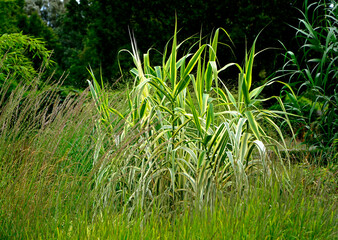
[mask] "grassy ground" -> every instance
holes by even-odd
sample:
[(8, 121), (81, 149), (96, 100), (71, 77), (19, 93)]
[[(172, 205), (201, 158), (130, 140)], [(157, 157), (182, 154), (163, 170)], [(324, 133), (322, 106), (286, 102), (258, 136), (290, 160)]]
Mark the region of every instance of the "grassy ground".
[[(55, 91), (57, 85), (45, 90), (32, 89), (28, 92), (23, 88), (19, 88), (10, 96), (2, 92), (1, 96), (7, 96), (1, 100), (0, 121), (0, 239), (333, 239), (338, 235), (337, 220), (337, 166), (333, 164), (325, 166), (319, 166), (308, 164), (294, 164), (287, 170), (290, 177), (289, 187), (275, 180), (268, 183), (262, 177), (253, 178), (247, 191), (240, 194), (234, 189), (222, 193), (212, 208), (205, 206), (194, 206), (184, 203), (172, 209), (166, 210), (153, 206), (152, 211), (134, 211), (131, 215), (127, 204), (105, 201), (105, 208), (98, 207), (96, 203), (102, 201), (100, 192), (94, 187), (99, 172), (93, 161), (97, 139), (95, 125), (97, 118), (94, 104), (86, 92), (77, 98), (70, 98), (60, 101)], [(118, 103), (118, 108), (122, 108), (124, 103)], [(120, 92), (114, 92), (117, 100)]]
[[(16, 239), (20, 238), (35, 239), (335, 239), (337, 232), (336, 185), (330, 171), (322, 169), (319, 175), (308, 167), (300, 166), (293, 166), (293, 176), (299, 177), (299, 184), (292, 193), (281, 192), (279, 186), (275, 185), (270, 188), (256, 186), (247, 194), (240, 196), (232, 192), (227, 193), (214, 210), (204, 208), (198, 211), (190, 209), (181, 209), (175, 212), (170, 216), (164, 216), (156, 209), (147, 214), (140, 212), (135, 216), (131, 218), (120, 212), (112, 212), (108, 209), (95, 217), (90, 214), (90, 203), (77, 209), (76, 213), (68, 210), (71, 204), (67, 203), (59, 210), (59, 214), (48, 214), (44, 216), (37, 213), (30, 216), (23, 213), (20, 219), (13, 220), (14, 216), (5, 218), (2, 214), (1, 231), (2, 239)], [(6, 209), (7, 215), (15, 209)], [(37, 208), (45, 208), (43, 204)], [(40, 213), (44, 209), (36, 209)]]
[(281, 193), (279, 187), (275, 186), (269, 189), (256, 187), (249, 193), (242, 197), (230, 192), (214, 210), (203, 209), (199, 211), (191, 211), (184, 209), (182, 213), (176, 213), (172, 218), (161, 217), (155, 209), (146, 221), (142, 215), (128, 222), (127, 216), (107, 213), (99, 217), (89, 224), (85, 221), (77, 221), (57, 233), (58, 237), (62, 239), (72, 238), (89, 239), (334, 239), (337, 233), (337, 216), (333, 197), (318, 196), (307, 193), (302, 185), (291, 195)]

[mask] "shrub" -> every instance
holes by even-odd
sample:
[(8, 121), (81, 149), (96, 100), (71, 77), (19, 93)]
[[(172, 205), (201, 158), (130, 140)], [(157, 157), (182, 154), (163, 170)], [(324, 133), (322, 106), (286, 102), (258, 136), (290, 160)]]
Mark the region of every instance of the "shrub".
[[(14, 33), (12, 34), (4, 34), (0, 36), (0, 85), (2, 85), (6, 78), (10, 77), (29, 84), (38, 79), (39, 68), (42, 63), (42, 67), (46, 67), (54, 61), (50, 61), (51, 51), (47, 50), (44, 44), (41, 40), (18, 33)], [(13, 84), (16, 82), (18, 81), (14, 81)]]

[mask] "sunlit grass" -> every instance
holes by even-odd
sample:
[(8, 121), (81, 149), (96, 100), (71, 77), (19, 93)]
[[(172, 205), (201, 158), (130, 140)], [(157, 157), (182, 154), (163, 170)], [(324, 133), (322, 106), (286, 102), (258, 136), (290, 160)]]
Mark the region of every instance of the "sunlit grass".
[[(135, 78), (135, 85), (124, 90), (112, 90), (98, 82), (94, 75), (89, 88), (78, 95), (70, 94), (62, 98), (58, 93), (61, 84), (17, 84), (15, 89), (8, 88), (14, 80), (9, 76), (0, 91), (0, 239), (333, 239), (337, 233), (337, 165), (330, 163), (322, 167), (309, 163), (307, 151), (297, 159), (301, 164), (290, 164), (287, 143), (281, 130), (275, 123), (275, 119), (289, 120), (285, 111), (262, 110), (260, 93), (267, 84), (272, 84), (274, 79), (252, 90), (252, 68), (257, 54), (254, 41), (251, 49), (246, 51), (244, 67), (234, 63), (222, 67), (217, 65), (218, 36), (223, 30), (218, 29), (206, 43), (199, 39), (186, 55), (180, 52), (183, 43), (178, 42), (176, 33), (164, 50), (162, 66), (151, 66), (150, 50), (140, 58), (134, 38), (132, 42), (133, 49), (130, 53), (136, 67), (131, 71)], [(238, 87), (235, 93), (226, 85), (219, 86), (219, 73), (229, 67), (235, 67), (239, 70)], [(280, 98), (271, 96), (277, 100), (283, 110), (283, 103)]]
[[(1, 135), (0, 154), (0, 239), (7, 239), (183, 239), (233, 239), (242, 238), (255, 239), (268, 238), (329, 239), (334, 238), (337, 228), (336, 190), (337, 182), (335, 175), (337, 169), (332, 165), (325, 168), (319, 168), (315, 166), (294, 166), (288, 173), (291, 185), (295, 187), (291, 193), (281, 184), (274, 180), (272, 185), (266, 185), (260, 173), (250, 184), (245, 193), (239, 193), (236, 188), (228, 187), (212, 206), (197, 207), (187, 204), (182, 204), (173, 209), (165, 209), (161, 204), (153, 205), (148, 209), (136, 208), (131, 216), (128, 210), (131, 206), (122, 202), (124, 193), (118, 190), (121, 185), (109, 185), (115, 189), (115, 196), (103, 192), (111, 182), (115, 184), (114, 175), (101, 182), (101, 188), (98, 182), (101, 171), (99, 167), (109, 163), (104, 156), (97, 158), (101, 165), (95, 166), (93, 158), (97, 141), (95, 126), (97, 116), (94, 104), (86, 91), (80, 96), (67, 98), (63, 101), (58, 101), (58, 95), (53, 93), (58, 85), (40, 90), (23, 86), (17, 88), (9, 98), (3, 100), (0, 110)], [(122, 150), (116, 151), (116, 145), (104, 142), (105, 150), (117, 152), (111, 160), (129, 157)], [(133, 141), (132, 135), (123, 143), (124, 149), (141, 144)], [(120, 205), (115, 199), (121, 200)]]
[[(266, 185), (272, 184), (273, 178), (291, 189), (286, 170), (276, 171), (274, 161), (288, 160), (287, 149), (283, 134), (274, 121), (279, 118), (288, 122), (288, 117), (286, 111), (276, 111), (261, 108), (261, 102), (275, 98), (283, 108), (283, 103), (277, 95), (261, 99), (260, 94), (267, 85), (273, 84), (273, 79), (260, 86), (252, 89), (252, 72), (255, 58), (258, 54), (255, 49), (256, 39), (250, 50), (246, 50), (244, 67), (232, 62), (222, 67), (218, 65), (217, 49), (225, 45), (219, 42), (219, 34), (228, 34), (222, 29), (217, 29), (207, 41), (200, 39), (190, 46), (188, 53), (181, 53), (181, 48), (189, 39), (179, 43), (176, 28), (173, 37), (166, 46), (163, 55), (162, 65), (151, 66), (151, 49), (140, 57), (135, 38), (131, 35), (132, 51), (125, 50), (133, 59), (135, 66), (131, 71), (135, 82), (125, 96), (127, 108), (122, 111), (117, 110), (109, 101), (108, 91), (102, 86), (103, 79), (98, 80), (91, 71), (92, 81), (88, 81), (93, 99), (99, 115), (96, 125), (97, 135), (94, 160), (104, 157), (98, 165), (100, 172), (96, 184), (97, 190), (103, 195), (97, 205), (102, 208), (110, 201), (119, 203), (120, 207), (124, 206), (131, 215), (139, 209), (147, 213), (156, 205), (164, 212), (174, 212), (184, 206), (203, 208), (204, 206), (212, 208), (219, 198), (231, 189), (235, 189), (240, 193), (247, 191), (250, 180), (260, 175), (265, 178)], [(236, 67), (239, 72), (237, 93), (232, 93), (227, 86), (222, 84), (219, 74), (230, 67)], [(276, 139), (268, 135), (266, 126), (276, 132)], [(281, 148), (285, 153), (283, 159), (280, 153)], [(116, 146), (107, 150), (107, 144)], [(124, 144), (131, 141), (135, 143), (131, 145)], [(269, 151), (274, 153), (273, 159)]]

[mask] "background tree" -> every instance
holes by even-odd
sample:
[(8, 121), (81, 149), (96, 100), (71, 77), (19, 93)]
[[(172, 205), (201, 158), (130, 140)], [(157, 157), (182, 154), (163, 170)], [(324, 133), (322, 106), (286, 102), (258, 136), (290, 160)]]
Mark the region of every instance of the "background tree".
[[(290, 43), (294, 35), (285, 23), (293, 24), (298, 12), (293, 8), (302, 4), (302, 0), (259, 0), (240, 0), (236, 1), (228, 0), (213, 0), (209, 1), (197, 0), (180, 1), (176, 0), (168, 1), (160, 0), (154, 1), (140, 0), (136, 1), (128, 0), (121, 1), (95, 0), (69, 0), (65, 1), (57, 0), (19, 0), (5, 1), (0, 1), (3, 6), (0, 11), (0, 18), (4, 19), (0, 33), (20, 32), (44, 39), (47, 43), (47, 48), (54, 51), (53, 57), (58, 64), (60, 72), (67, 71), (71, 73), (66, 83), (78, 87), (85, 87), (88, 74), (86, 68), (90, 65), (97, 73), (101, 68), (105, 80), (112, 83), (120, 75), (117, 60), (118, 50), (129, 46), (129, 37), (128, 28), (134, 32), (141, 52), (152, 46), (161, 52), (174, 30), (175, 16), (177, 16), (179, 28), (183, 30), (179, 33), (180, 39), (184, 39), (195, 34), (199, 36), (200, 31), (204, 33), (210, 33), (214, 29), (222, 27), (228, 31), (235, 45), (233, 55), (225, 48), (219, 50), (219, 60), (221, 64), (228, 61), (239, 60), (243, 59), (245, 42), (251, 43), (258, 33), (265, 27), (257, 43), (257, 48), (262, 49), (268, 47), (281, 47), (278, 40)], [(275, 67), (283, 65), (281, 61), (277, 58), (278, 52), (266, 52), (260, 55), (255, 66), (254, 76), (257, 81), (264, 81), (265, 77), (274, 72)], [(132, 65), (120, 55), (125, 70)], [(236, 73), (230, 72), (225, 73), (228, 79), (236, 79)], [(231, 43), (225, 38), (226, 43)]]
[(66, 5), (68, 4), (69, 0), (26, 0), (24, 9), (27, 14), (30, 15), (37, 13), (48, 25), (49, 26), (55, 28), (59, 26), (60, 24), (60, 18), (66, 11)]
[[(23, 34), (19, 33), (14, 33), (10, 34), (4, 34), (0, 36), (0, 57), (1, 55), (0, 64), (0, 87), (7, 78), (13, 78), (12, 83), (15, 84), (22, 82), (26, 84), (30, 84), (34, 81), (38, 81), (38, 73), (40, 66), (45, 67), (49, 67), (51, 51), (48, 51), (44, 44), (41, 40), (33, 38)], [(37, 66), (36, 61), (40, 62)]]
[[(269, 47), (281, 47), (278, 40), (289, 42), (293, 37), (292, 33), (286, 24), (296, 21), (297, 12), (293, 7), (300, 5), (302, 1), (291, 0), (287, 1), (277, 0), (273, 1), (267, 0), (259, 1), (255, 0), (223, 1), (212, 0), (207, 2), (200, 0), (179, 1), (175, 0), (169, 2), (164, 0), (152, 1), (141, 0), (135, 1), (128, 0), (124, 1), (89, 0), (79, 1), (71, 0), (67, 6), (67, 13), (64, 18), (60, 38), (64, 38), (64, 45), (67, 41), (67, 53), (72, 52), (63, 67), (79, 70), (79, 66), (84, 67), (90, 65), (98, 71), (101, 66), (104, 77), (107, 81), (114, 81), (118, 75), (117, 58), (118, 51), (129, 44), (128, 28), (134, 31), (139, 46), (141, 51), (153, 47), (161, 51), (171, 35), (174, 28), (176, 14), (179, 26), (183, 30), (178, 34), (182, 39), (197, 34), (202, 30), (207, 33), (218, 27), (223, 27), (229, 32), (235, 45), (234, 50), (234, 55), (229, 54), (228, 51), (220, 52), (220, 61), (227, 61), (235, 56), (239, 59), (243, 59), (245, 42), (252, 42), (259, 32), (266, 27), (258, 41), (257, 48), (262, 49)], [(277, 52), (262, 54), (258, 59), (255, 71), (255, 79), (262, 80), (274, 70)], [(237, 78), (230, 71), (229, 78)], [(84, 84), (84, 79), (76, 79)], [(84, 73), (81, 78), (86, 78)]]
[[(25, 12), (25, 1), (21, 0), (12, 0), (10, 1), (0, 1), (0, 20), (3, 24), (0, 25), (0, 36), (3, 42), (4, 40), (5, 34), (19, 33), (23, 33), (25, 35), (17, 35), (19, 39), (29, 41), (29, 39), (36, 39), (41, 45), (42, 43), (46, 51), (53, 51), (52, 57), (50, 56), (55, 63), (60, 62), (60, 58), (62, 57), (62, 51), (60, 43), (57, 35), (52, 28), (48, 27), (46, 23), (41, 18), (39, 14), (40, 6), (39, 8), (39, 1), (36, 2), (36, 8), (29, 13)], [(40, 68), (41, 63), (40, 59), (35, 58), (31, 58), (34, 69)], [(0, 60), (5, 52), (4, 47), (7, 46), (15, 49), (16, 46), (9, 45), (1, 42), (2, 46), (2, 53), (0, 56)], [(56, 63), (54, 66), (58, 69), (58, 75), (62, 74), (62, 70), (61, 70)], [(53, 69), (52, 69), (45, 75), (49, 75)], [(28, 49), (33, 46), (27, 45)], [(13, 44), (18, 42), (13, 40)], [(22, 51), (18, 51), (19, 56)]]
[(85, 54), (82, 53), (85, 51), (85, 40), (87, 37), (88, 29), (88, 25), (93, 22), (92, 17), (92, 8), (87, 0), (83, 0), (79, 2), (75, 0), (69, 0), (67, 7), (67, 12), (61, 17), (60, 21), (62, 24), (55, 30), (59, 37), (60, 43), (62, 46), (62, 58), (59, 63), (62, 69), (69, 71), (71, 73), (65, 82), (73, 86), (82, 88), (87, 86), (86, 79), (89, 77), (86, 69), (90, 63), (92, 65), (92, 56), (93, 58), (97, 55), (85, 57)]
[(18, 24), (23, 13), (24, 0), (0, 0), (0, 34), (7, 33), (12, 33), (20, 31)]

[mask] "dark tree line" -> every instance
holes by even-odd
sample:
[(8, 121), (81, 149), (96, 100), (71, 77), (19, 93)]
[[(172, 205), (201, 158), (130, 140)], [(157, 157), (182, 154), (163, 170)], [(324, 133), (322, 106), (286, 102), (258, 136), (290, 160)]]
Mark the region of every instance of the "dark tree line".
[[(113, 82), (120, 75), (117, 60), (117, 56), (120, 49), (129, 47), (129, 37), (128, 28), (132, 30), (135, 34), (140, 50), (144, 51), (153, 46), (161, 52), (173, 33), (176, 15), (180, 30), (178, 39), (182, 40), (200, 32), (205, 35), (217, 28), (222, 27), (229, 33), (234, 44), (233, 48), (234, 54), (229, 51), (221, 52), (220, 61), (225, 63), (236, 60), (241, 63), (245, 48), (245, 41), (250, 46), (252, 41), (263, 28), (265, 28), (259, 39), (258, 48), (263, 49), (269, 47), (281, 47), (279, 40), (292, 47), (294, 32), (287, 24), (297, 24), (298, 11), (294, 7), (302, 8), (303, 1), (298, 0), (222, 0), (188, 0), (184, 1), (170, 0), (159, 0), (155, 1), (141, 0), (112, 1), (108, 0), (69, 0), (65, 6), (55, 1), (27, 1), (19, 0), (7, 1), (1, 0), (0, 5), (0, 34), (18, 32), (45, 39), (47, 48), (54, 51), (53, 58), (57, 64), (59, 75), (64, 71), (71, 71), (65, 83), (77, 87), (85, 87), (88, 74), (86, 67), (90, 66), (98, 73), (101, 68), (105, 81)], [(272, 73), (278, 66), (278, 51), (262, 53), (257, 63), (257, 79), (263, 79), (265, 75)], [(121, 56), (121, 61), (126, 70), (130, 65), (126, 56)], [(223, 40), (230, 45), (225, 35)], [(231, 79), (232, 73), (228, 73)]]

